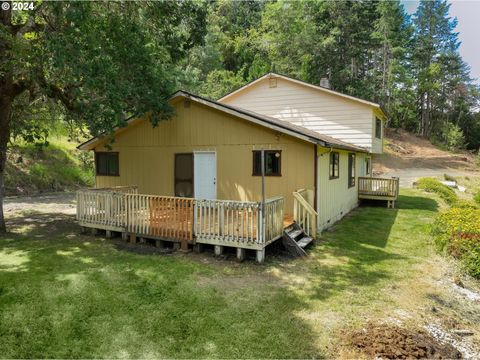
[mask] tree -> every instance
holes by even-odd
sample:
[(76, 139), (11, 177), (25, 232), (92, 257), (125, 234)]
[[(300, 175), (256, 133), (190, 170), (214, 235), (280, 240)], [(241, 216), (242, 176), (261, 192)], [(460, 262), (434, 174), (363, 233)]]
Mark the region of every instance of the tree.
[(375, 44), (373, 63), (375, 76), (375, 100), (382, 104), (389, 116), (389, 126), (415, 129), (415, 95), (413, 86), (414, 82), (411, 76), (410, 55), (412, 44), (411, 40), (413, 31), (409, 18), (399, 1), (380, 1), (377, 6), (378, 16), (372, 34), (372, 38)]
[(167, 101), (168, 97), (176, 87), (177, 63), (195, 45), (202, 41), (205, 22), (205, 8), (203, 4), (188, 1), (178, 2), (81, 2), (59, 3), (47, 2), (35, 3), (35, 10), (14, 12), (10, 9), (0, 11), (0, 232), (6, 232), (3, 212), (4, 176), (7, 146), (11, 135), (11, 129), (18, 126), (11, 121), (18, 118), (13, 112), (18, 101), (25, 101), (24, 93), (28, 92), (30, 102), (42, 97), (52, 99), (64, 109), (67, 116), (81, 127), (87, 126), (92, 134), (111, 133), (115, 127), (124, 126), (128, 117), (137, 114), (149, 114), (153, 125), (171, 116), (172, 111)]
[(421, 1), (413, 19), (415, 27), (414, 38), (415, 47), (413, 52), (414, 72), (416, 79), (416, 84), (420, 117), (420, 133), (425, 136), (430, 136), (433, 130), (438, 129), (447, 111), (445, 107), (454, 98), (450, 96), (458, 85), (469, 82), (468, 74), (465, 65), (458, 53), (458, 34), (454, 30), (458, 21), (449, 17), (449, 4), (444, 0), (435, 0), (433, 1)]

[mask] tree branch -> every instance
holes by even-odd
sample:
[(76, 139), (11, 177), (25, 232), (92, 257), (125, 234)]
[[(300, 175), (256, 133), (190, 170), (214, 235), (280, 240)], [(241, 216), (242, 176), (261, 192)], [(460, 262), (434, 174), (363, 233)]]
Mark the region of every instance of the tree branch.
[(57, 99), (64, 105), (66, 109), (72, 112), (78, 113), (80, 112), (72, 97), (68, 93), (66, 90), (54, 84), (48, 83), (43, 74), (39, 79), (40, 84), (46, 91), (48, 97)]
[(35, 19), (36, 15), (41, 12), (46, 2), (42, 2), (32, 11), (27, 20), (24, 24), (18, 24), (12, 26), (12, 32), (14, 36), (20, 37), (29, 32), (39, 32), (45, 30), (45, 25), (36, 22)]

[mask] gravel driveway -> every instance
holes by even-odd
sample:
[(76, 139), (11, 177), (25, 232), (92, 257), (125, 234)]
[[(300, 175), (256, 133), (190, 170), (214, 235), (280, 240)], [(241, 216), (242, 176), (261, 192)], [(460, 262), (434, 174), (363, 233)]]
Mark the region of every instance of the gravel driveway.
[(400, 177), (400, 187), (404, 187), (411, 188), (416, 180), (423, 177), (428, 177), (443, 176), (445, 173), (454, 177), (471, 176), (479, 176), (480, 174), (479, 172), (472, 172), (456, 170), (444, 169), (415, 168), (408, 168), (404, 169), (400, 169), (383, 173), (381, 177)]
[(54, 193), (31, 196), (20, 196), (6, 197), (4, 200), (4, 211), (6, 214), (20, 211), (33, 211), (45, 213), (63, 213), (69, 215), (74, 215), (76, 211), (76, 206), (75, 193), (71, 192), (64, 192), (60, 193)]

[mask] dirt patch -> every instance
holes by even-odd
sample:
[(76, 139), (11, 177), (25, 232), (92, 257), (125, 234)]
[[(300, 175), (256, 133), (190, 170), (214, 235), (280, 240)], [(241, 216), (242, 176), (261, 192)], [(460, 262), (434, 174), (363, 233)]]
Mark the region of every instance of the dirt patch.
[(417, 359), (421, 358), (440, 359), (462, 359), (462, 354), (451, 345), (442, 343), (437, 340), (427, 332), (422, 330), (410, 330), (396, 325), (386, 324), (376, 324), (370, 323), (363, 329), (345, 334), (345, 341), (356, 350), (370, 357), (390, 359)]
[(386, 142), (383, 154), (376, 155), (374, 161), (374, 174), (382, 174), (405, 169), (430, 169), (457, 170), (470, 172), (477, 170), (475, 164), (475, 157), (472, 153), (465, 151), (454, 153), (440, 149), (435, 146), (428, 140), (422, 137), (414, 135), (400, 129), (389, 129), (386, 133)]

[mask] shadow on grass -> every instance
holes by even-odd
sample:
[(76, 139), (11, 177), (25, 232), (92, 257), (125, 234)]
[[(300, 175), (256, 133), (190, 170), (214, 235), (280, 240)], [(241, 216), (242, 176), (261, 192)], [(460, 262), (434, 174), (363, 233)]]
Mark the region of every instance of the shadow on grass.
[[(325, 300), (334, 296), (343, 296), (360, 291), (371, 292), (368, 296), (401, 276), (401, 270), (405, 269), (407, 275), (409, 266), (419, 260), (417, 256), (427, 244), (423, 243), (424, 239), (418, 236), (421, 227), (425, 227), (425, 217), (432, 217), (437, 209), (437, 202), (429, 198), (413, 196), (401, 195), (398, 200), (396, 209), (389, 209), (376, 203), (372, 207), (368, 202), (353, 211), (329, 230), (325, 231), (318, 243), (311, 251), (309, 258), (304, 266), (306, 280), (303, 290), (310, 299)], [(287, 277), (292, 274), (287, 273), (283, 275), (283, 280), (290, 284), (292, 280)]]
[(25, 213), (20, 216), (9, 217), (8, 225), (13, 232), (0, 239), (0, 305), (5, 315), (0, 321), (0, 353), (5, 357), (35, 358), (100, 357), (132, 357), (136, 358), (157, 357), (193, 358), (284, 357), (323, 357), (322, 353), (316, 348), (311, 327), (295, 314), (306, 308), (304, 302), (292, 292), (278, 290), (262, 280), (249, 278), (239, 287), (228, 286), (228, 276), (224, 280), (206, 285), (198, 282), (198, 278), (212, 278), (225, 276), (221, 269), (189, 260), (188, 256), (148, 256), (117, 250), (113, 243), (102, 238), (79, 234), (80, 229), (75, 223), (73, 216), (60, 214)]

